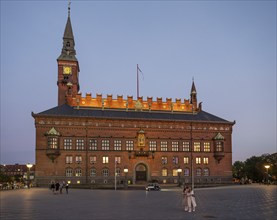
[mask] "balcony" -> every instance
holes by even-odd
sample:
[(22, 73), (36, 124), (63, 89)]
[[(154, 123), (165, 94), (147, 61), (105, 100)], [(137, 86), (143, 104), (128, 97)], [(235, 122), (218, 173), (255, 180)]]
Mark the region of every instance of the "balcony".
[(48, 149), (46, 150), (46, 154), (52, 161), (53, 163), (55, 159), (59, 156), (61, 155), (59, 154), (61, 154), (59, 149)]
[(149, 152), (147, 151), (135, 151), (135, 156), (140, 157), (148, 157), (149, 156)]
[(224, 156), (225, 156), (223, 151), (218, 151), (214, 152), (214, 157), (218, 162), (219, 163), (222, 158), (223, 160)]

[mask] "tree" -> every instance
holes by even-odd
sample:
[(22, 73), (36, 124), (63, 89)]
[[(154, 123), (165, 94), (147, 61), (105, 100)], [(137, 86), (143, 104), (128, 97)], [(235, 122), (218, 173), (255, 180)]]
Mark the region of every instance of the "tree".
[(241, 178), (245, 177), (245, 166), (244, 162), (240, 161), (236, 161), (233, 165), (233, 177), (236, 178), (240, 180)]

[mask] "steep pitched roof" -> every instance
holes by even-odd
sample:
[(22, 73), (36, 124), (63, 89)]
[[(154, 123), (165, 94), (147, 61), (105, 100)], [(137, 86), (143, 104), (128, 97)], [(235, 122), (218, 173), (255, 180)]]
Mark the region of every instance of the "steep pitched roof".
[(73, 117), (87, 117), (98, 118), (121, 119), (134, 119), (153, 120), (186, 121), (212, 122), (227, 123), (231, 123), (231, 122), (216, 116), (204, 111), (202, 111), (193, 114), (184, 112), (180, 113), (181, 112), (157, 111), (133, 111), (129, 110), (129, 111), (124, 110), (112, 109), (107, 109), (85, 108), (81, 108), (77, 109), (76, 107), (72, 107), (68, 105), (64, 104), (36, 114), (33, 114), (33, 116), (50, 116)]

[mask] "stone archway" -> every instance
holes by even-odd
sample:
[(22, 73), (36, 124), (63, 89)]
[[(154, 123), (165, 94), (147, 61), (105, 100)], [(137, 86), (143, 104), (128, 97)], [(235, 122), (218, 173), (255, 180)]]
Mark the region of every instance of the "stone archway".
[(135, 169), (136, 181), (137, 182), (143, 182), (147, 181), (147, 168), (145, 164), (140, 163), (140, 164), (137, 165)]

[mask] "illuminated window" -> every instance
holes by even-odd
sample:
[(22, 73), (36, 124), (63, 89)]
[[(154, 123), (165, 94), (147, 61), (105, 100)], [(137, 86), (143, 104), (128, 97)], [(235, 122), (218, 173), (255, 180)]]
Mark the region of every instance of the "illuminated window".
[(66, 156), (66, 164), (72, 164), (73, 162), (73, 157), (71, 156)]
[(120, 156), (116, 156), (115, 158), (115, 162), (118, 164), (122, 163), (121, 162), (121, 157)]
[(196, 164), (201, 164), (201, 157), (196, 157)]
[(173, 169), (173, 176), (178, 176), (178, 171), (177, 173), (178, 169)]
[(203, 160), (203, 164), (208, 164), (209, 162), (208, 157), (204, 157)]
[(103, 156), (102, 158), (103, 164), (105, 164), (109, 163), (109, 159), (108, 156)]
[(184, 170), (184, 176), (189, 176), (189, 170), (190, 169), (186, 168)]
[(216, 143), (216, 151), (219, 152), (223, 152), (223, 143), (224, 142), (218, 141)]
[(71, 150), (72, 148), (72, 139), (66, 138), (64, 140), (64, 149), (67, 150)]
[(72, 177), (73, 175), (73, 170), (71, 168), (67, 168), (65, 171), (66, 173), (66, 177)]
[(190, 143), (188, 142), (184, 142), (182, 143), (183, 147), (183, 151), (188, 152), (190, 151)]
[(209, 169), (208, 168), (204, 168), (203, 171), (203, 176), (209, 176), (210, 174), (209, 173)]
[(102, 150), (109, 150), (110, 142), (109, 140), (102, 140)]
[(173, 160), (172, 158), (173, 162), (173, 164), (178, 164), (179, 162), (178, 157), (177, 156), (173, 156)]
[(210, 143), (208, 142), (204, 142), (204, 152), (210, 152)]
[(84, 140), (82, 139), (77, 139), (76, 142), (76, 150), (84, 150)]
[(77, 177), (81, 177), (82, 175), (82, 170), (79, 168), (75, 170), (75, 176)]
[(168, 150), (167, 147), (167, 141), (161, 141), (161, 151), (167, 151)]
[(121, 141), (122, 140), (114, 140), (114, 150), (121, 150), (121, 145), (122, 147)]
[(167, 158), (168, 157), (164, 156), (162, 158), (162, 164), (167, 164), (168, 162)]
[(75, 159), (76, 163), (78, 164), (82, 163), (82, 156), (76, 156)]
[(200, 152), (200, 142), (194, 142), (194, 151), (196, 152)]
[(178, 151), (179, 149), (179, 143), (177, 141), (173, 141), (172, 144), (172, 151)]
[(184, 157), (184, 164), (189, 164), (189, 157)]
[(104, 177), (108, 177), (109, 175), (109, 170), (106, 168), (102, 170), (102, 173)]
[(162, 176), (167, 176), (168, 174), (167, 169), (163, 168), (165, 169), (162, 169)]
[(48, 148), (54, 149), (58, 149), (58, 138), (56, 137), (48, 137)]
[(157, 142), (155, 141), (150, 141), (149, 144), (149, 150), (152, 151), (156, 151), (157, 149)]
[(129, 140), (127, 141), (126, 142), (126, 150), (130, 151), (134, 150), (134, 141)]
[(89, 150), (97, 150), (97, 140), (95, 139), (90, 139), (89, 142)]
[(202, 172), (202, 169), (201, 168), (197, 168), (196, 171), (196, 176), (201, 176)]
[(95, 164), (96, 162), (96, 156), (90, 156), (90, 162), (91, 164)]

